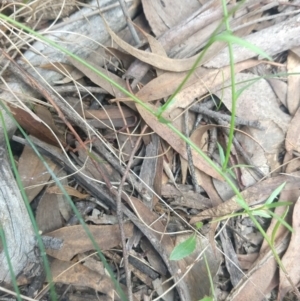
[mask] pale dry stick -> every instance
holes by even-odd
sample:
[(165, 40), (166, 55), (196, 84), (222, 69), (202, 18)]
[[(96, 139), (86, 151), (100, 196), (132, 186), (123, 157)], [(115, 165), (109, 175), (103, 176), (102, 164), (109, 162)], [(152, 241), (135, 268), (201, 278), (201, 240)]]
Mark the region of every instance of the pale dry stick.
[[(199, 106), (193, 106), (188, 109), (190, 110), (199, 113), (203, 114), (211, 118), (218, 120), (222, 120), (230, 122), (231, 117), (228, 115), (211, 110), (210, 110), (198, 105)], [(243, 119), (238, 117), (236, 117), (235, 120), (236, 121), (235, 124), (238, 125), (243, 125), (255, 128), (262, 130), (264, 130), (264, 128), (260, 125), (259, 121), (255, 121)]]
[(22, 297), (22, 299), (30, 301), (38, 301), (35, 299), (31, 298), (24, 295), (20, 294), (19, 295), (13, 291), (10, 290), (0, 286), (0, 291), (1, 291), (8, 294), (16, 297), (18, 296)]
[[(131, 273), (129, 268), (128, 255), (127, 249), (126, 246), (126, 239), (123, 226), (123, 214), (122, 210), (121, 203), (123, 188), (130, 169), (133, 162), (133, 158), (135, 153), (136, 152), (139, 145), (139, 143), (142, 138), (142, 136), (140, 136), (137, 140), (135, 145), (132, 151), (128, 162), (122, 178), (119, 186), (117, 195), (116, 206), (117, 210), (116, 211), (119, 224), (122, 244), (123, 249), (124, 265), (126, 276), (127, 289), (128, 293), (129, 301), (133, 301), (132, 287), (131, 278)], [(148, 127), (149, 126), (145, 125), (142, 130), (141, 133), (142, 134), (145, 132)]]
[(63, 93), (76, 92), (89, 92), (94, 93), (107, 94), (107, 92), (105, 89), (98, 87), (93, 87), (89, 86), (87, 87), (81, 86), (75, 85), (77, 86), (53, 86), (52, 88), (59, 93)]
[(249, 26), (251, 25), (258, 24), (258, 22), (262, 22), (271, 20), (275, 19), (279, 17), (288, 16), (295, 14), (300, 13), (300, 10), (295, 10), (295, 11), (283, 13), (275, 14), (276, 15), (267, 16), (251, 21), (239, 26), (235, 27), (232, 28), (232, 32), (235, 32), (239, 30)]
[(126, 20), (127, 25), (136, 44), (136, 46), (140, 45), (141, 43), (141, 42), (137, 33), (134, 26), (133, 25), (130, 16), (129, 16), (125, 2), (125, 0), (118, 0), (118, 2), (119, 2)]

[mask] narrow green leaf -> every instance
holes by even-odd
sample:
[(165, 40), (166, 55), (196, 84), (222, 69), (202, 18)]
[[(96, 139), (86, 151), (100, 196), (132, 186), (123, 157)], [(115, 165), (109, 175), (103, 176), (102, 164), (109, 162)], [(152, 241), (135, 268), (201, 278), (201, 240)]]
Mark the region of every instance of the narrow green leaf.
[(273, 218), (277, 219), (280, 224), (285, 227), (292, 233), (294, 233), (294, 229), (284, 220), (284, 216), (283, 218), (279, 216), (271, 211), (270, 210), (270, 214), (274, 217)]
[(247, 48), (251, 50), (257, 54), (271, 61), (272, 61), (272, 59), (268, 54), (258, 47), (252, 44), (247, 41), (236, 36), (227, 31), (224, 32), (214, 37), (214, 40), (223, 41), (235, 44), (237, 44), (243, 47)]
[(286, 183), (285, 181), (283, 184), (282, 184), (273, 191), (265, 203), (265, 205), (267, 204), (271, 204), (276, 198), (280, 193), (284, 187)]
[(175, 247), (171, 253), (170, 258), (170, 260), (179, 260), (184, 258), (188, 256), (195, 250), (196, 244), (196, 237), (197, 236), (193, 235), (187, 239), (176, 246)]
[(265, 218), (271, 218), (271, 213), (270, 215), (269, 210), (263, 209), (261, 210), (255, 210), (251, 211), (254, 216), (259, 216)]
[(221, 145), (217, 142), (218, 152), (219, 150), (220, 162), (222, 166), (225, 160), (225, 156), (224, 151)]
[[(276, 236), (277, 230), (278, 232), (279, 227), (281, 224), (280, 220), (277, 220), (277, 221), (273, 229), (271, 236), (271, 240), (272, 244), (274, 244)], [(283, 221), (284, 220), (289, 210), (289, 207), (286, 207), (285, 211), (283, 213), (280, 217)]]

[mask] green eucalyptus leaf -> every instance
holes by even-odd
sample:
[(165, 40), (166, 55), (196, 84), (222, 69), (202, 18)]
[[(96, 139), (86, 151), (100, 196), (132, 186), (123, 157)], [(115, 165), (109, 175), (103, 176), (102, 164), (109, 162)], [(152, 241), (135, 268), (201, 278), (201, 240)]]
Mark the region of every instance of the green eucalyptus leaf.
[(192, 254), (196, 247), (196, 237), (194, 234), (187, 239), (176, 246), (175, 247), (171, 253), (170, 258), (170, 260), (179, 260), (184, 258)]

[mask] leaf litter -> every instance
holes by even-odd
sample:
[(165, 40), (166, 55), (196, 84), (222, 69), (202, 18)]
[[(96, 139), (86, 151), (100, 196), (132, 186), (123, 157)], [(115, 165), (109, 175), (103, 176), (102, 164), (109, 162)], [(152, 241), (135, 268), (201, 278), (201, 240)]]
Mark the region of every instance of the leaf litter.
[[(229, 119), (232, 109), (231, 72), (225, 43), (212, 45), (164, 113), (166, 124), (74, 58), (49, 55), (40, 65), (30, 50), (25, 51), (26, 60), (17, 57), (16, 62), (39, 82), (39, 95), (35, 85), (14, 69), (9, 69), (11, 79), (2, 84), (10, 110), (25, 130), (41, 142), (36, 142), (48, 163), (58, 173), (53, 180), (37, 155), (26, 145), (21, 155), (14, 149), (20, 175), (42, 235), (61, 241), (60, 248), (46, 246), (48, 255), (54, 258), (50, 265), (54, 283), (71, 284), (75, 292), (81, 291), (95, 299), (96, 295), (91, 296), (90, 288), (100, 293), (99, 299), (116, 297), (114, 282), (105, 272), (103, 264), (94, 253), (94, 245), (79, 223), (81, 218), (73, 215), (70, 204), (52, 182), (61, 181), (83, 218), (130, 301), (161, 297), (167, 300), (200, 300), (210, 295), (217, 300), (283, 300), (288, 292), (300, 295), (295, 289), (299, 284), (297, 237), (298, 233), (297, 216), (299, 192), (299, 152), (298, 124), (299, 106), (298, 75), (299, 63), (298, 14), (297, 7), (271, 1), (267, 4), (245, 1), (230, 18), (234, 33), (262, 49), (277, 62), (272, 64), (261, 60), (250, 49), (242, 50), (240, 45), (234, 46), (234, 68), (237, 92), (242, 91), (237, 101), (235, 138), (230, 155), (230, 174), (248, 206), (261, 206), (281, 183), (287, 183), (277, 200), (293, 202), (285, 218), (295, 230), (292, 234), (275, 218), (258, 217), (258, 221), (273, 240), (275, 250), (281, 258), (285, 270), (279, 268), (268, 245), (250, 219), (244, 215), (231, 217), (229, 221), (220, 223), (213, 220), (241, 211), (243, 206), (226, 185), (221, 175), (193, 149), (191, 157), (187, 154), (186, 143), (171, 130), (167, 123), (173, 123), (178, 130), (188, 129), (188, 137), (217, 164), (221, 165), (223, 160), (215, 140), (225, 151), (228, 140)], [(100, 16), (102, 30), (110, 39), (98, 42), (98, 36), (91, 31), (89, 38), (102, 46), (97, 55), (94, 44), (82, 46), (82, 52), (77, 52), (78, 47), (68, 47), (126, 90), (134, 94), (155, 113), (175, 91), (193, 67), (199, 52), (222, 20), (221, 1), (192, 1), (182, 7), (182, 1), (143, 1), (138, 23), (134, 30), (130, 20), (124, 32), (110, 19), (123, 14), (118, 6), (107, 7), (108, 14)], [(188, 240), (193, 244), (194, 252), (183, 253), (185, 258), (174, 261), (170, 257), (175, 247)], [(45, 77), (54, 94), (65, 89), (58, 99), (48, 93), (40, 77)], [(21, 100), (34, 110), (36, 116), (16, 107), (16, 102)], [(43, 69), (39, 76), (26, 64), (27, 60)], [(54, 98), (65, 117), (44, 100)], [(27, 93), (17, 100), (6, 87)], [(63, 291), (56, 285), (58, 293), (74, 297), (76, 293)], [(204, 224), (196, 233), (192, 226), (203, 220)], [(274, 212), (281, 217), (286, 207), (277, 207)], [(17, 132), (13, 140), (25, 143)], [(116, 201), (119, 195), (121, 199), (121, 215)], [(35, 98), (39, 98), (39, 105), (27, 101)], [(62, 19), (60, 24), (52, 25), (67, 26), (67, 21)], [(134, 17), (135, 4), (128, 10)], [(29, 283), (34, 278), (23, 272)], [(44, 12), (44, 7), (37, 8), (35, 3), (34, 10)], [(188, 124), (184, 124), (184, 114), (188, 114)], [(197, 193), (192, 178), (201, 189)], [(265, 16), (271, 16), (275, 19), (269, 23)], [(42, 50), (34, 43), (36, 54)], [(101, 57), (96, 64), (95, 58), (100, 52)], [(126, 240), (126, 251), (121, 247)], [(27, 82), (26, 90), (22, 85), (23, 81)], [(218, 134), (213, 138), (212, 130)], [(125, 170), (127, 164), (131, 173)], [(202, 111), (194, 109), (198, 105)]]

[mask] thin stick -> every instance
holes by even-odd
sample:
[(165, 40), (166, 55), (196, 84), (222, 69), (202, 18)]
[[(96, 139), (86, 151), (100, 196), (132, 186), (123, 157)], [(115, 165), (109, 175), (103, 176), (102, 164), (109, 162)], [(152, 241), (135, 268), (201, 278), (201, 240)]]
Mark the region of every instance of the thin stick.
[(145, 125), (142, 130), (140, 135), (136, 142), (134, 147), (132, 151), (128, 162), (124, 173), (119, 186), (117, 195), (116, 210), (118, 220), (119, 224), (122, 244), (124, 261), (124, 266), (126, 277), (126, 281), (128, 293), (128, 297), (130, 301), (133, 301), (132, 287), (131, 278), (131, 272), (129, 266), (128, 258), (128, 254), (126, 246), (126, 239), (123, 226), (123, 220), (122, 201), (121, 203), (122, 195), (122, 191), (131, 166), (133, 162), (134, 158), (134, 155), (138, 148), (140, 141), (142, 138), (142, 136), (148, 127), (149, 126)]

